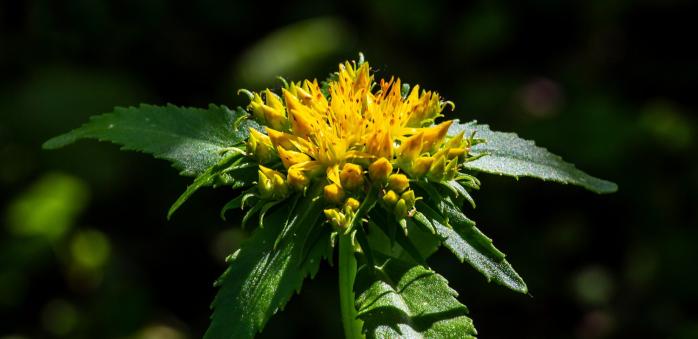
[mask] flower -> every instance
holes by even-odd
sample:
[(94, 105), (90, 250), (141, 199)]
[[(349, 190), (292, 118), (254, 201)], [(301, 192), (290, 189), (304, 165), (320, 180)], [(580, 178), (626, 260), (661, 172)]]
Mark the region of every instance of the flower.
[[(453, 120), (436, 123), (445, 107), (453, 104), (442, 99), (437, 92), (421, 90), (418, 85), (403, 94), (403, 84), (399, 78), (375, 81), (368, 62), (347, 62), (339, 64), (339, 70), (321, 87), (317, 80), (286, 83), (279, 95), (268, 89), (258, 93), (241, 90), (251, 98), (248, 108), (256, 120), (265, 126), (263, 133), (251, 131), (247, 152), (261, 163), (281, 173), (272, 173), (273, 189), (268, 175), (260, 175), (260, 194), (267, 198), (278, 199), (287, 197), (287, 187), (304, 192), (314, 181), (324, 186), (322, 195), (327, 203), (333, 206), (351, 206), (345, 211), (355, 211), (369, 193), (383, 200), (382, 205), (399, 219), (409, 218), (418, 198), (409, 183), (416, 180), (442, 181), (451, 180), (458, 174), (458, 166), (467, 159), (469, 148), (468, 139), (464, 139), (462, 133), (450, 138), (446, 135)], [(324, 214), (335, 224), (349, 220), (338, 216), (344, 212), (332, 208)], [(287, 185), (280, 189), (279, 178), (285, 178)]]

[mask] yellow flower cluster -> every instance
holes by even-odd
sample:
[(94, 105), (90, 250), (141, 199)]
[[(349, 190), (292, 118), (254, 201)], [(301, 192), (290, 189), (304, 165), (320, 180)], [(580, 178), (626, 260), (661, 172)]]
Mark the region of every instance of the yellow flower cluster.
[(264, 125), (266, 134), (251, 128), (247, 145), (248, 153), (260, 161), (258, 188), (260, 197), (267, 199), (283, 199), (294, 191), (303, 191), (313, 182), (324, 184), (323, 195), (329, 206), (325, 213), (329, 221), (337, 227), (345, 227), (371, 188), (375, 188), (382, 205), (393, 212), (398, 219), (408, 218), (418, 198), (410, 187), (410, 180), (444, 181), (453, 179), (469, 151), (470, 141), (461, 134), (447, 139), (447, 132), (453, 121), (434, 123), (449, 102), (443, 102), (437, 93), (422, 90), (417, 86), (403, 96), (400, 79), (374, 81), (368, 63), (357, 63), (344, 62), (324, 93), (317, 81), (306, 81), (284, 85), (280, 96), (268, 89), (259, 93), (246, 92), (250, 97), (248, 108), (257, 120)]

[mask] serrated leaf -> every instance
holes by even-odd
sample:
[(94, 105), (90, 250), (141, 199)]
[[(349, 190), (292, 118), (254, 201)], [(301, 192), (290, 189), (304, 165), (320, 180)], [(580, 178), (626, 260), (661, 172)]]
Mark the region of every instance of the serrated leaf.
[(289, 215), (297, 215), (298, 210), (291, 212), (290, 204), (285, 204), (280, 208), (273, 211), (265, 220), (265, 227), (257, 229), (233, 257), (230, 266), (218, 281), (220, 289), (212, 304), (213, 312), (211, 324), (204, 337), (211, 339), (228, 339), (251, 338), (262, 329), (270, 317), (283, 307), (293, 294), (300, 290), (302, 283), (306, 276), (312, 276), (318, 271), (320, 260), (330, 255), (329, 228), (322, 228), (319, 218), (321, 211), (321, 199), (305, 198), (298, 208), (314, 211), (305, 218), (292, 219), (291, 231), (280, 241), (274, 250), (274, 243)]
[(457, 293), (448, 286), (446, 279), (431, 270), (420, 265), (390, 258), (380, 267), (364, 265), (358, 271), (355, 286), (358, 316), (364, 323), (364, 331), (368, 338), (475, 338), (477, 333), (471, 320), (467, 315), (468, 309), (456, 299)]
[(259, 127), (256, 123), (246, 118), (247, 114), (241, 109), (234, 111), (224, 106), (210, 105), (208, 109), (175, 106), (170, 104), (166, 106), (157, 106), (142, 104), (137, 107), (116, 107), (113, 112), (93, 117), (82, 126), (65, 134), (53, 138), (44, 143), (44, 149), (56, 149), (73, 143), (78, 140), (87, 138), (113, 142), (123, 146), (122, 149), (138, 151), (154, 155), (157, 158), (169, 160), (183, 175), (196, 176), (218, 162), (222, 157), (225, 149), (240, 143), (248, 137), (248, 127)]
[(200, 174), (195, 179), (178, 198), (171, 206), (166, 217), (170, 219), (174, 212), (196, 192), (203, 187), (212, 185), (216, 186), (220, 184), (225, 185), (230, 185), (233, 189), (251, 185), (256, 176), (252, 175), (248, 170), (252, 169), (256, 171), (258, 167), (257, 163), (239, 153), (230, 153), (223, 158), (216, 164), (210, 167)]
[(475, 227), (475, 223), (468, 219), (454, 206), (448, 203), (448, 198), (440, 199), (445, 201), (443, 215), (422, 201), (418, 202), (417, 209), (425, 215), (436, 229), (438, 235), (442, 237), (444, 245), (462, 262), (467, 262), (486, 277), (488, 281), (493, 281), (523, 294), (528, 292), (526, 284), (505, 258), (504, 254), (494, 247), (490, 238), (486, 237), (480, 230)]
[(490, 173), (517, 177), (526, 176), (568, 184), (578, 185), (596, 193), (611, 193), (617, 191), (617, 184), (591, 176), (578, 169), (572, 164), (566, 162), (560, 157), (551, 153), (544, 148), (536, 146), (534, 142), (520, 138), (516, 134), (492, 131), (488, 125), (481, 125), (473, 121), (465, 124), (456, 123), (451, 126), (449, 134), (454, 135), (464, 130), (467, 136), (475, 131), (477, 137), (487, 141), (473, 146), (470, 154), (477, 155), (486, 155), (464, 164), (464, 168)]

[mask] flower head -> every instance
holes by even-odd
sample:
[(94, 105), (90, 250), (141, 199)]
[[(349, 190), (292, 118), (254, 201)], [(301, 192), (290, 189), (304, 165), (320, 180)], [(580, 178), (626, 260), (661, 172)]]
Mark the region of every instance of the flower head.
[[(411, 180), (449, 181), (458, 174), (458, 167), (467, 157), (468, 145), (462, 134), (448, 139), (447, 133), (453, 121), (435, 122), (449, 102), (443, 101), (438, 93), (422, 90), (417, 85), (405, 94), (399, 77), (375, 81), (368, 62), (344, 62), (323, 89), (316, 80), (286, 83), (278, 95), (268, 89), (259, 93), (245, 92), (251, 98), (248, 108), (256, 119), (265, 126), (266, 135), (253, 131), (248, 149), (257, 159), (283, 173), (291, 189), (302, 190), (316, 181), (324, 186), (324, 200), (335, 206), (346, 204), (354, 206), (372, 192), (382, 199), (395, 213), (398, 219), (407, 217), (414, 208), (415, 192), (409, 189)], [(281, 160), (276, 167), (271, 166), (275, 159)], [(334, 223), (339, 219), (332, 212)]]

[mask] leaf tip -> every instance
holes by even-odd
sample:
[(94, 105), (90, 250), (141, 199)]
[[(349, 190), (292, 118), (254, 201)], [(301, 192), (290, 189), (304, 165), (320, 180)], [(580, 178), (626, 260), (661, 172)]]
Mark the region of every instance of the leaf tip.
[(45, 150), (53, 150), (61, 148), (74, 142), (75, 138), (70, 137), (70, 133), (66, 134), (63, 134), (52, 138), (44, 142), (41, 147)]

